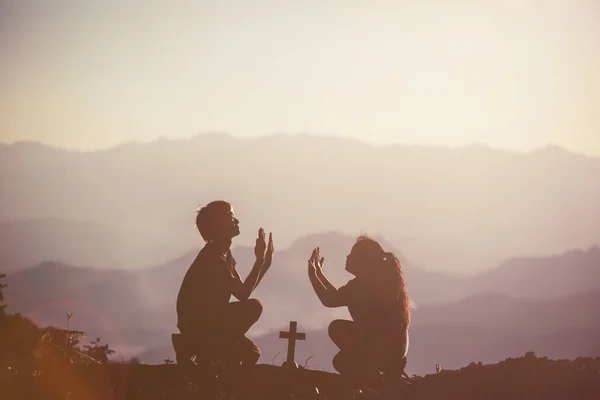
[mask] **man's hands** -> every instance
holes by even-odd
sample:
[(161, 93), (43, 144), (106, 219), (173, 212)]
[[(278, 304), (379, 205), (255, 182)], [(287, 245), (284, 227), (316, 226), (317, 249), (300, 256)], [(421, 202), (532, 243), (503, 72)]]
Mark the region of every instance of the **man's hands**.
[(263, 265), (268, 268), (271, 264), (274, 252), (275, 251), (273, 241), (272, 233), (269, 234), (269, 240), (267, 245), (264, 228), (260, 228), (258, 232), (258, 236), (256, 240), (255, 250), (254, 248), (256, 259), (264, 262)]
[(272, 262), (274, 251), (275, 251), (273, 242), (272, 233), (270, 233), (269, 236), (269, 240), (266, 251), (265, 256), (265, 261), (263, 265), (263, 267), (268, 268), (270, 267)]
[[(268, 247), (267, 244), (264, 229), (260, 227), (254, 250), (256, 258), (256, 260), (249, 274), (243, 282), (243, 286), (234, 296), (239, 300), (244, 300), (248, 299), (262, 279), (271, 262), (274, 251), (272, 236), (270, 232)], [(239, 277), (236, 270), (235, 272), (236, 276)]]
[(265, 260), (267, 244), (266, 242), (264, 229), (260, 228), (258, 232), (258, 236), (256, 240), (255, 248), (254, 249), (255, 255), (257, 260), (261, 260), (263, 261)]

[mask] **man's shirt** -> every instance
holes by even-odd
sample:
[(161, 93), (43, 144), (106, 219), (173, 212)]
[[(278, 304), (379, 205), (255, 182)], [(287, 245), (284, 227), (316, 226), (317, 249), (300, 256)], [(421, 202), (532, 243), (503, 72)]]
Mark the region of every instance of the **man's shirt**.
[(219, 313), (229, 302), (232, 292), (232, 286), (235, 280), (240, 280), (239, 275), (235, 267), (236, 263), (229, 249), (226, 254), (221, 254), (212, 243), (207, 243), (199, 253), (185, 275), (178, 295), (177, 302), (178, 326), (181, 330), (191, 326), (197, 328), (199, 324), (212, 318), (218, 317)]

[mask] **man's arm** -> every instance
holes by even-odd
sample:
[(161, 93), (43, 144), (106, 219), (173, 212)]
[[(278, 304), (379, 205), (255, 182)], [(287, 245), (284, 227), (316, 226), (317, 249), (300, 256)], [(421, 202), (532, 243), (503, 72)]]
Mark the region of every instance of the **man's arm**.
[(269, 240), (265, 254), (264, 262), (260, 270), (258, 279), (255, 288), (256, 288), (261, 281), (264, 276), (271, 266), (275, 249), (274, 248), (272, 233), (269, 233)]
[(247, 300), (250, 296), (258, 284), (260, 279), (264, 273), (261, 274), (262, 267), (264, 262), (265, 261), (257, 258), (249, 274), (243, 282), (240, 276), (234, 266), (232, 272), (233, 277), (232, 282), (232, 295), (241, 301)]
[(259, 285), (269, 268), (269, 266), (265, 264), (264, 263), (260, 269), (258, 277), (255, 288), (254, 289)]
[(256, 240), (256, 244), (254, 250), (256, 260), (249, 274), (243, 282), (240, 277), (235, 268), (235, 261), (229, 250), (227, 258), (227, 263), (232, 276), (232, 283), (231, 292), (234, 297), (241, 301), (248, 299), (258, 284), (265, 272), (261, 273), (261, 270), (265, 262), (267, 246), (264, 229), (260, 228), (258, 232), (258, 236)]

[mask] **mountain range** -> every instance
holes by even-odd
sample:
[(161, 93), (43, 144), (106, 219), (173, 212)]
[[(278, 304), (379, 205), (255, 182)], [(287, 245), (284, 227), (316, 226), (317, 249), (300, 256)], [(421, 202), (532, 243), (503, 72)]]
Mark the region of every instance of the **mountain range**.
[(138, 229), (130, 229), (108, 224), (73, 221), (55, 218), (41, 218), (37, 219), (0, 222), (0, 270), (9, 273), (37, 265), (45, 261), (58, 260), (66, 264), (84, 266), (101, 266), (105, 268), (133, 269), (151, 266), (174, 257), (189, 249), (191, 245), (182, 244), (175, 241), (171, 241), (168, 234), (153, 233)]
[(242, 230), (233, 250), (242, 277), (253, 263), (253, 243), (258, 226), (274, 233), (276, 253), (272, 268), (254, 294), (265, 304), (263, 316), (250, 333), (263, 350), (262, 362), (282, 362), (286, 344), (276, 334), (295, 319), (309, 340), (298, 344), (297, 361), (330, 370), (330, 361), (336, 350), (326, 335), (326, 326), (333, 318), (348, 318), (347, 309), (324, 309), (307, 280), (306, 263), (312, 248), (319, 246), (326, 259), (325, 273), (337, 287), (352, 277), (343, 268), (345, 258), (357, 235), (367, 232), (400, 257), (413, 309), (408, 369), (412, 373), (430, 373), (437, 362), (450, 369), (474, 361), (493, 362), (529, 351), (552, 357), (600, 356), (600, 323), (596, 307), (600, 302), (600, 187), (596, 183), (600, 170), (600, 158), (582, 156), (551, 146), (529, 153), (514, 153), (477, 145), (461, 148), (392, 145), (374, 146), (356, 140), (305, 135), (278, 135), (247, 139), (214, 133), (183, 140), (161, 140), (148, 144), (128, 143), (103, 151), (73, 152), (32, 143), (0, 144), (0, 272), (7, 272), (5, 294), (9, 312), (28, 314), (38, 325), (67, 326), (67, 312), (75, 312), (69, 327), (85, 331), (111, 345), (122, 356), (140, 355), (142, 361), (156, 363), (172, 356), (170, 334), (176, 330), (175, 301), (183, 276), (202, 244), (194, 223), (195, 208), (219, 197), (233, 202)]
[[(455, 345), (443, 358), (445, 364), (462, 363), (465, 358), (488, 354), (491, 358), (508, 353), (518, 355), (523, 348), (538, 343), (544, 351), (551, 349), (556, 354), (585, 355), (598, 349), (600, 326), (597, 307), (600, 302), (600, 248), (594, 247), (584, 251), (573, 251), (551, 257), (511, 259), (490, 270), (471, 277), (457, 276), (426, 271), (414, 265), (390, 243), (379, 237), (385, 248), (399, 254), (413, 307), (411, 353), (416, 371), (420, 371), (432, 356), (426, 350), (440, 347), (436, 343), (448, 335), (464, 344), (466, 353), (458, 358)], [(42, 325), (65, 326), (67, 312), (75, 312), (71, 327), (87, 331), (129, 354), (145, 350), (150, 352), (144, 361), (156, 362), (168, 357), (170, 333), (176, 332), (175, 299), (184, 274), (196, 255), (196, 251), (191, 251), (166, 263), (149, 268), (126, 270), (72, 266), (55, 262), (48, 262), (10, 274), (6, 279), (5, 296), (9, 311), (23, 313)], [(264, 315), (250, 333), (264, 345), (264, 360), (276, 356), (269, 351), (279, 346), (272, 332), (284, 327), (288, 320), (297, 320), (302, 328), (315, 333), (306, 353), (298, 353), (307, 357), (317, 352), (326, 366), (326, 355), (334, 351), (322, 330), (333, 318), (348, 318), (346, 309), (327, 309), (321, 305), (310, 287), (306, 274), (306, 261), (311, 248), (319, 245), (326, 259), (325, 272), (337, 287), (352, 277), (343, 268), (343, 260), (355, 238), (338, 233), (329, 232), (300, 238), (287, 248), (278, 250), (271, 269), (254, 294), (264, 303)], [(238, 246), (233, 249), (241, 275), (245, 277), (253, 260), (252, 247)], [(566, 334), (580, 338), (572, 344)], [(485, 349), (498, 341), (496, 350)], [(446, 354), (441, 350), (436, 350), (436, 354)], [(559, 347), (553, 350), (551, 343)]]
[[(600, 170), (600, 158), (578, 155), (553, 146), (529, 153), (508, 152), (479, 145), (460, 148), (394, 145), (375, 146), (351, 139), (298, 135), (279, 135), (242, 139), (225, 134), (207, 133), (185, 140), (161, 140), (147, 144), (127, 143), (107, 150), (88, 152), (75, 152), (24, 142), (0, 146), (0, 221), (23, 221), (47, 218), (97, 224), (144, 233), (146, 243), (162, 242), (189, 248), (198, 243), (198, 235), (194, 225), (194, 213), (197, 207), (219, 197), (234, 203), (242, 228), (241, 243), (251, 244), (259, 226), (274, 232), (278, 245), (289, 246), (298, 237), (317, 231), (334, 230), (353, 235), (363, 232), (384, 236), (398, 245), (406, 256), (427, 270), (473, 274), (490, 268), (515, 255), (545, 256), (600, 243), (600, 208), (600, 187), (596, 183)], [(115, 265), (148, 264), (143, 255), (138, 260), (129, 253), (111, 261)], [(158, 263), (175, 255), (166, 253), (156, 256)]]

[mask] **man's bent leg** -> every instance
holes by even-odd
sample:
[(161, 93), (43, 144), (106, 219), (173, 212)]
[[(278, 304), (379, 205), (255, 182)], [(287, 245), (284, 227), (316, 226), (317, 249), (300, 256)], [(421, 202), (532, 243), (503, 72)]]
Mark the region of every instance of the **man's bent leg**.
[(256, 364), (260, 357), (260, 351), (256, 345), (250, 339), (245, 336), (246, 332), (257, 322), (262, 313), (262, 305), (257, 299), (249, 299), (245, 301), (231, 302), (225, 307), (221, 315), (221, 322), (219, 332), (215, 332), (221, 337), (224, 346), (223, 351), (223, 355), (226, 363), (249, 365)]
[(348, 374), (352, 369), (352, 363), (350, 358), (348, 352), (344, 351), (339, 351), (334, 357), (332, 361), (332, 365), (337, 372), (341, 374)]
[(185, 347), (185, 351), (180, 355), (176, 352), (180, 364), (179, 358), (186, 362), (190, 355), (194, 355), (196, 364), (204, 366), (210, 366), (219, 359), (219, 356), (222, 352), (222, 344), (217, 335), (213, 334), (214, 324), (209, 323), (196, 326), (186, 327), (187, 329), (179, 329), (184, 337)]
[(256, 299), (249, 299), (247, 300), (228, 303), (221, 315), (221, 321), (223, 332), (227, 337), (231, 337), (237, 340), (239, 338), (245, 335), (250, 328), (257, 322), (261, 315), (263, 308), (261, 303)]
[(237, 342), (237, 353), (239, 361), (245, 366), (249, 365), (253, 365), (257, 363), (260, 359), (261, 353), (259, 349), (255, 343), (250, 339), (244, 336)]

